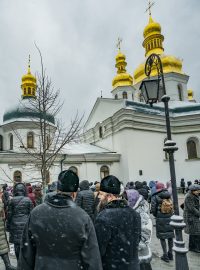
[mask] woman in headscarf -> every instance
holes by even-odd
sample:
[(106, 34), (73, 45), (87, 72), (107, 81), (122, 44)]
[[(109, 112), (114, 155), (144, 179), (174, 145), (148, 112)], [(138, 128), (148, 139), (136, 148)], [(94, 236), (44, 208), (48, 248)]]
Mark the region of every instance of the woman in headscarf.
[(26, 190), (26, 186), (22, 183), (18, 183), (14, 186), (13, 191), (13, 197), (10, 201), (8, 207), (7, 229), (10, 234), (9, 242), (14, 244), (15, 252), (17, 260), (19, 259), (20, 245), (21, 239), (24, 227), (28, 219), (30, 213), (33, 208), (33, 204), (31, 200), (27, 196)]
[(141, 239), (139, 245), (139, 254), (140, 266), (140, 270), (152, 270), (151, 266), (152, 254), (150, 247), (151, 238), (152, 230), (152, 222), (149, 215), (149, 209), (148, 202), (144, 199), (142, 195), (140, 195), (138, 191), (133, 189), (130, 189), (125, 191), (125, 197), (128, 201), (128, 205), (139, 213), (141, 218)]

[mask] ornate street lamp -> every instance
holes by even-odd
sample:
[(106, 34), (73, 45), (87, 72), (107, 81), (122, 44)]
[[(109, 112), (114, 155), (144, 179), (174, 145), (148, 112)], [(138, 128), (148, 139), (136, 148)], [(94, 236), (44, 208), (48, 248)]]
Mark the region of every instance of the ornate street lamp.
[(174, 227), (175, 231), (175, 237), (173, 250), (175, 251), (176, 270), (189, 270), (186, 253), (189, 251), (185, 248), (185, 244), (183, 240), (183, 236), (182, 231), (185, 226), (182, 216), (179, 215), (179, 210), (177, 189), (174, 159), (174, 152), (178, 150), (176, 143), (172, 140), (170, 123), (168, 101), (169, 103), (170, 97), (166, 93), (164, 77), (162, 63), (159, 55), (155, 54), (151, 54), (148, 58), (145, 65), (145, 73), (148, 78), (153, 70), (157, 70), (158, 75), (157, 79), (146, 79), (141, 83), (140, 89), (144, 98), (146, 102), (152, 106), (155, 102), (161, 101), (164, 103), (166, 123), (167, 135), (167, 139), (164, 145), (163, 150), (168, 153), (169, 161), (170, 172), (172, 187), (172, 191), (174, 210), (174, 214), (171, 218), (170, 224)]

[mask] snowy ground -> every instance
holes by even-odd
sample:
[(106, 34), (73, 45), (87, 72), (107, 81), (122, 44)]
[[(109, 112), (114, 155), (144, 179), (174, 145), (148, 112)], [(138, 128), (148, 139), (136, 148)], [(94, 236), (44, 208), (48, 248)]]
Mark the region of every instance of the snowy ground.
[[(156, 238), (155, 233), (155, 226), (154, 228), (152, 240), (152, 245), (151, 243), (153, 256), (152, 265), (152, 269), (154, 270), (158, 270), (163, 269), (161, 270), (175, 269), (175, 265), (174, 262), (166, 263), (162, 261), (161, 260), (160, 258), (162, 254), (161, 249), (161, 247), (158, 239)], [(199, 270), (200, 268), (200, 254), (192, 252), (188, 252), (188, 258), (189, 266), (190, 270)], [(16, 266), (16, 260), (13, 252), (14, 252), (12, 245), (11, 248), (11, 252), (10, 257), (12, 264)], [(4, 266), (1, 259), (0, 260), (0, 270), (5, 270)], [(186, 246), (188, 246), (188, 236), (186, 235), (184, 235)], [(179, 196), (179, 200), (180, 202), (183, 201), (183, 198), (180, 194)], [(153, 219), (153, 223), (155, 223), (154, 221)]]

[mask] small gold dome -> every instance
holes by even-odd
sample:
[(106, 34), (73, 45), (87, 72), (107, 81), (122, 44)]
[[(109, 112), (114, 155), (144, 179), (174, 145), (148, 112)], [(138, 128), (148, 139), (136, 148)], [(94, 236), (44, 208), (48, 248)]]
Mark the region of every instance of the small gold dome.
[(131, 75), (127, 73), (126, 72), (126, 68), (127, 64), (125, 60), (126, 60), (126, 56), (123, 54), (122, 54), (120, 50), (119, 51), (116, 57), (116, 62), (115, 66), (117, 69), (117, 74), (114, 78), (112, 82), (113, 89), (114, 89), (119, 86), (131, 86), (133, 83), (133, 79)]
[(150, 34), (158, 32), (159, 33), (161, 33), (161, 27), (159, 23), (155, 22), (154, 21), (150, 15), (149, 20), (149, 22), (147, 26), (145, 28), (143, 34), (144, 38), (147, 38)]
[(193, 101), (194, 100), (193, 97), (193, 90), (192, 89), (188, 89), (188, 99), (189, 101)]
[(22, 78), (22, 82), (21, 86), (22, 92), (22, 98), (36, 97), (36, 92), (37, 84), (36, 77), (31, 74), (30, 65), (30, 55), (29, 57), (28, 70), (27, 74), (23, 75)]
[[(173, 56), (169, 55), (164, 55), (164, 50), (163, 45), (164, 37), (161, 33), (161, 28), (160, 24), (154, 21), (150, 15), (148, 24), (145, 28), (143, 33), (144, 37), (143, 46), (145, 49), (145, 57), (147, 57), (154, 53), (159, 55), (161, 59), (163, 65), (163, 69), (164, 73), (176, 72), (177, 73), (183, 74), (182, 69), (182, 61), (179, 59)], [(145, 71), (145, 61), (144, 62), (138, 66), (134, 72), (134, 84), (136, 84), (146, 78)], [(151, 76), (155, 76), (157, 75), (157, 71), (154, 67), (152, 70)]]

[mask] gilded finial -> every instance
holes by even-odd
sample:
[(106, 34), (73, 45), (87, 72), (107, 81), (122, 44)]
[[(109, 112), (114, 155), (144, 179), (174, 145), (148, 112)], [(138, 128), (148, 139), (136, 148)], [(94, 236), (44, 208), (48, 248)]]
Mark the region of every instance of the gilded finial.
[(117, 43), (116, 47), (117, 47), (119, 51), (121, 50), (121, 46), (122, 40), (119, 36)]
[(155, 4), (155, 2), (151, 2), (151, 0), (148, 0), (148, 7), (145, 12), (149, 12), (149, 17), (151, 17), (151, 9)]
[(28, 67), (28, 73), (30, 73), (30, 54), (29, 54)]

